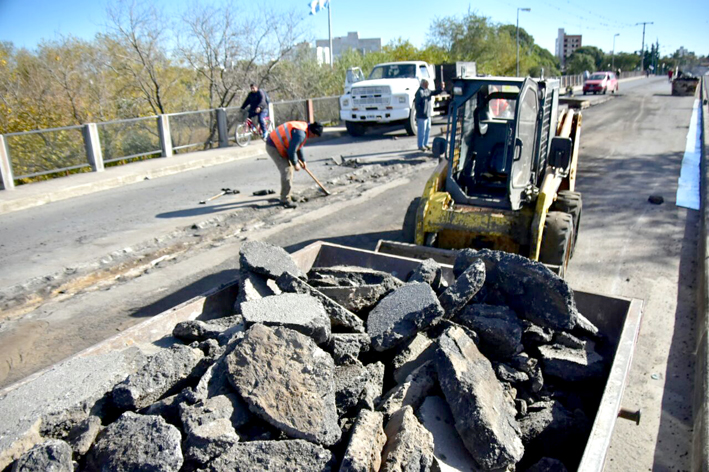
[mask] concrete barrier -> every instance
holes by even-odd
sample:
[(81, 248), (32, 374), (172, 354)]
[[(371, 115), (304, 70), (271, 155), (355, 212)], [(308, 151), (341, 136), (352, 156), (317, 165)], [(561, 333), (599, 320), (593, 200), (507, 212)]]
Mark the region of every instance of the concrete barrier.
[(693, 421), (692, 470), (696, 472), (709, 472), (709, 315), (709, 274), (707, 229), (709, 225), (709, 164), (707, 160), (709, 153), (709, 145), (707, 139), (709, 128), (709, 107), (706, 102), (709, 97), (709, 77), (704, 77), (699, 87), (697, 96), (702, 102), (699, 108), (701, 116), (701, 142), (702, 146), (701, 165), (700, 201), (701, 201), (700, 231), (698, 243), (699, 278), (698, 291), (698, 305), (696, 332), (697, 341), (695, 353), (695, 371), (693, 405)]

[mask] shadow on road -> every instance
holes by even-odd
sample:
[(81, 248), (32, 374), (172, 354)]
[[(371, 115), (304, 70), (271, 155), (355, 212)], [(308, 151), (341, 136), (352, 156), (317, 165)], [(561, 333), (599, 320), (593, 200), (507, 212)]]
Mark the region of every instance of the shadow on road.
[(699, 212), (688, 209), (680, 257), (677, 303), (674, 319), (674, 328), (664, 380), (665, 384), (657, 443), (655, 449), (653, 470), (661, 471), (690, 470), (690, 451), (692, 435), (692, 406), (694, 378), (694, 336), (696, 305), (697, 269), (697, 228), (699, 220)]
[(193, 208), (179, 210), (157, 214), (156, 218), (166, 219), (167, 218), (180, 218), (212, 214), (242, 208), (266, 208), (278, 206), (279, 204), (278, 198), (264, 198), (252, 200), (212, 205), (208, 203), (204, 205), (200, 205)]
[(304, 241), (285, 247), (287, 252), (292, 253), (304, 247), (317, 241), (324, 241), (329, 243), (347, 246), (367, 250), (374, 250), (379, 240), (384, 239), (398, 241), (403, 241), (403, 233), (399, 230), (394, 231), (389, 231), (359, 234), (347, 235), (329, 238), (313, 239)]

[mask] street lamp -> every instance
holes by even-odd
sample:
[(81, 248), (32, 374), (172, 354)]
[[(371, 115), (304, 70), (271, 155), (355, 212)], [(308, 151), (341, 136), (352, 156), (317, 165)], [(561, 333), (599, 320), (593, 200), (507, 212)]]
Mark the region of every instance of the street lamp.
[(532, 8), (517, 8), (517, 19), (516, 40), (516, 75), (518, 78), (520, 74), (519, 69), (519, 11), (530, 12)]
[(615, 43), (615, 39), (618, 35), (619, 37), (619, 33), (616, 33), (613, 38), (613, 43), (612, 58), (612, 62), (611, 69), (614, 70), (615, 70), (614, 65), (614, 59)]

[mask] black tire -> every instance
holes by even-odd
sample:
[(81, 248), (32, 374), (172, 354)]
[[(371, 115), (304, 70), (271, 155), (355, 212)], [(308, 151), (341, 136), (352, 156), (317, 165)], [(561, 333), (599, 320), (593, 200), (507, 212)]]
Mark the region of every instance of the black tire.
[(558, 191), (557, 200), (551, 205), (551, 210), (570, 214), (572, 217), (574, 233), (570, 257), (573, 257), (580, 228), (582, 209), (582, 198), (581, 193), (567, 190)]
[(415, 243), (416, 221), (417, 216), (417, 212), (420, 201), (420, 196), (412, 200), (406, 212), (403, 224), (402, 230), (403, 234), (404, 242), (411, 243)]
[(558, 274), (561, 278), (565, 277), (568, 264), (570, 258), (571, 248), (574, 236), (572, 215), (566, 213), (554, 211), (550, 211), (547, 215), (545, 222), (540, 253), (540, 262), (552, 265), (560, 266)]
[(364, 135), (366, 131), (365, 126), (361, 124), (349, 121), (346, 121), (345, 123), (348, 133), (353, 137), (360, 137)]
[(585, 91), (584, 90), (583, 95), (587, 95), (587, 92)]
[(408, 136), (413, 136), (417, 135), (417, 126), (415, 114), (415, 108), (412, 106), (408, 120), (405, 123), (405, 128)]

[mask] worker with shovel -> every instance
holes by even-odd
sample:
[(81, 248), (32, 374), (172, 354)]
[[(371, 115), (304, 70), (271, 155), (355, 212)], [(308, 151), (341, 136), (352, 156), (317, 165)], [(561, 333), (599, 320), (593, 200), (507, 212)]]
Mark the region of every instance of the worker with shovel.
[(309, 123), (301, 121), (290, 121), (279, 126), (268, 135), (266, 149), (268, 154), (273, 160), (279, 170), (281, 177), (281, 204), (286, 208), (297, 208), (291, 197), (293, 170), (299, 171), (301, 167), (307, 171), (307, 167), (302, 152), (302, 148), (310, 137), (322, 135), (323, 127), (319, 122)]

